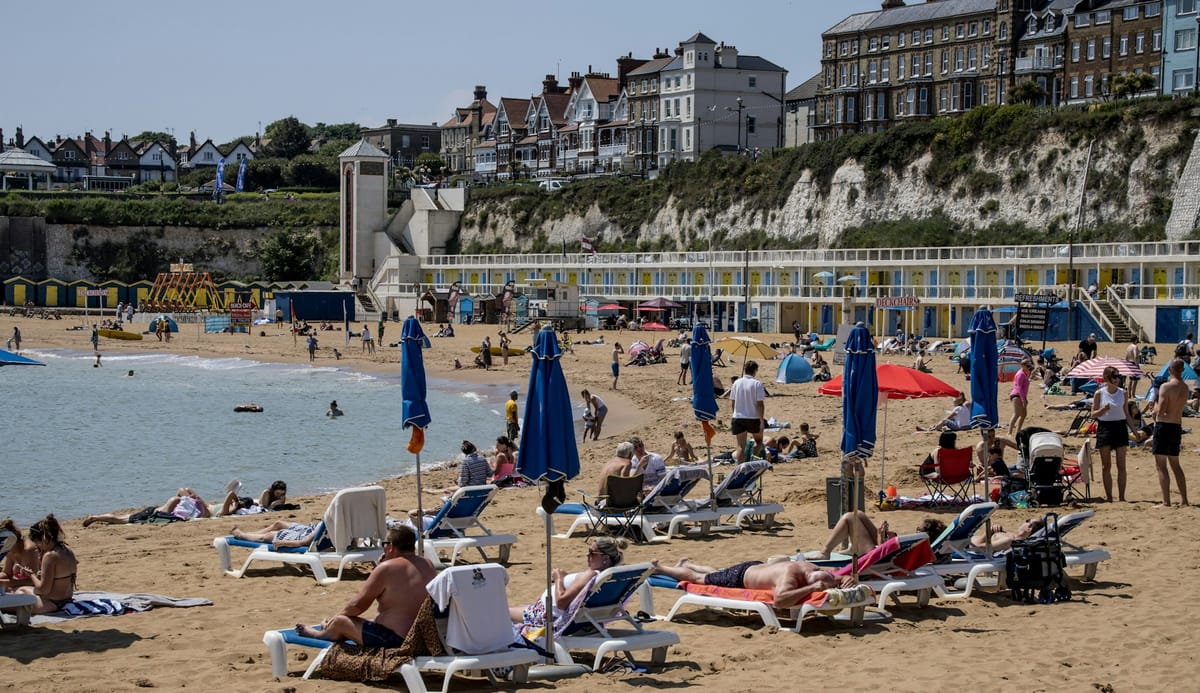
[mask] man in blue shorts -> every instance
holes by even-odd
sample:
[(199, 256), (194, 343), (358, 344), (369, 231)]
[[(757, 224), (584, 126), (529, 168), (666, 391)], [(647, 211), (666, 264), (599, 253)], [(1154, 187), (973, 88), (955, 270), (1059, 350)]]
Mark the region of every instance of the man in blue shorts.
[[(296, 630), (302, 636), (332, 641), (350, 640), (365, 647), (400, 647), (415, 619), (419, 608), (427, 593), (424, 586), (438, 574), (429, 560), (415, 554), (416, 534), (410, 527), (400, 526), (389, 530), (384, 547), (383, 559), (373, 570), (361, 589), (338, 614), (328, 619), (320, 627), (297, 624)], [(378, 612), (373, 622), (360, 617), (376, 601), (378, 605)]]

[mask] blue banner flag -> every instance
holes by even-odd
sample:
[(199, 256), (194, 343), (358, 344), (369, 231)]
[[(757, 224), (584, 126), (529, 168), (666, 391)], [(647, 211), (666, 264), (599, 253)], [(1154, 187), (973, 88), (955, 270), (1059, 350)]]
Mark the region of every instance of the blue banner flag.
[(243, 158), (240, 163), (237, 175), (235, 188), (237, 192), (243, 192), (244, 177), (247, 161), (247, 159)]
[(214, 195), (223, 189), (224, 180), (225, 158), (223, 157), (219, 159), (216, 171), (214, 186)]

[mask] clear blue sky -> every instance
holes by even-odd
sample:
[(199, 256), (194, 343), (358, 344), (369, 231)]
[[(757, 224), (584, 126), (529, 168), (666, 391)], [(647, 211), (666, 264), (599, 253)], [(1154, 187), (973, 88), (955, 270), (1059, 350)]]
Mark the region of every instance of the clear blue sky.
[(115, 138), (148, 130), (173, 131), (182, 143), (193, 129), (200, 140), (228, 141), (290, 114), (308, 124), (353, 122), (378, 127), (389, 117), (412, 123), (445, 122), (455, 106), (469, 104), (474, 84), (484, 84), (493, 103), (501, 96), (525, 97), (539, 90), (544, 74), (594, 70), (615, 73), (615, 59), (632, 51), (635, 57), (650, 57), (656, 47), (673, 47), (697, 31), (738, 47), (740, 53), (760, 55), (787, 69), (789, 90), (819, 71), (820, 33), (850, 14), (879, 8), (881, 0), (714, 1), (610, 0), (598, 3), (528, 1), (524, 2), (355, 0), (336, 2), (309, 0), (202, 0), (195, 2), (152, 0), (5, 2), (4, 19), (5, 86), (0, 101), (0, 123), (6, 142), (22, 124), (26, 134), (45, 138), (111, 130)]

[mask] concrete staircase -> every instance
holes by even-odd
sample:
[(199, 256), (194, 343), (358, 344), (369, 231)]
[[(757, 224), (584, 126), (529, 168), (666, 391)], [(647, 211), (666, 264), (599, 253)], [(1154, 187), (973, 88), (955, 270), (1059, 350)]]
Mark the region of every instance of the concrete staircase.
[(1166, 225), (1166, 236), (1168, 240), (1183, 240), (1197, 227), (1198, 218), (1200, 218), (1200, 135), (1194, 140), (1192, 152), (1176, 185), (1171, 215)]
[[(1114, 307), (1107, 301), (1101, 300), (1094, 302), (1094, 306), (1105, 316), (1108, 324), (1112, 326), (1112, 334), (1109, 335), (1114, 342), (1119, 343), (1126, 343), (1130, 342), (1135, 334), (1134, 330)], [(1099, 321), (1103, 324), (1105, 321)]]

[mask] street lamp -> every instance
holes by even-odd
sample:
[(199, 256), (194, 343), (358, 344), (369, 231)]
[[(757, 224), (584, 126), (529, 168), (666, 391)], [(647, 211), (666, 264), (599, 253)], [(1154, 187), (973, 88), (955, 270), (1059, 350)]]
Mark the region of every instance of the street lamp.
[(742, 123), (743, 100), (740, 96), (736, 98), (738, 112), (737, 135), (737, 151), (740, 155), (742, 138), (741, 139)]

